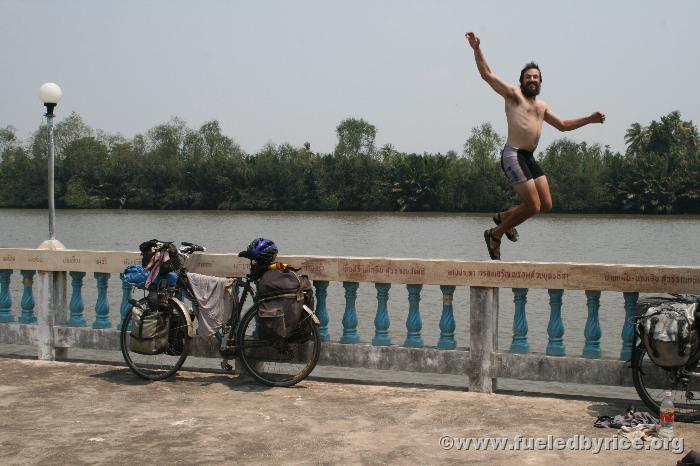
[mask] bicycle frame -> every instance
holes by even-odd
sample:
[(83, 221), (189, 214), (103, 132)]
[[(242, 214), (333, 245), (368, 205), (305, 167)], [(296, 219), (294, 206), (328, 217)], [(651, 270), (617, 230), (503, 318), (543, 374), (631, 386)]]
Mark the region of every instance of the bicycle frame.
[[(219, 349), (222, 356), (234, 356), (237, 349), (235, 339), (238, 328), (241, 318), (244, 314), (243, 310), (248, 297), (251, 296), (255, 302), (255, 292), (251, 284), (252, 278), (248, 275), (242, 279), (234, 278), (234, 290), (235, 298), (233, 302), (229, 319), (223, 324), (222, 328), (214, 334), (219, 341), (220, 345)], [(183, 290), (193, 305), (193, 309), (196, 319), (199, 315), (199, 304), (193, 291), (192, 286), (189, 280), (186, 269), (182, 269), (179, 275), (176, 288)]]

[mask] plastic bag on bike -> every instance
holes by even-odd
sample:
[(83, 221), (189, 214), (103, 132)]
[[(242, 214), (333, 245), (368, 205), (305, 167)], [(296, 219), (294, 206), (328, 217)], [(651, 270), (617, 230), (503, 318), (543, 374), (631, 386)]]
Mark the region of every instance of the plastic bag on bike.
[(656, 365), (666, 368), (679, 368), (685, 366), (691, 358), (697, 356), (700, 345), (700, 339), (695, 327), (698, 304), (666, 302), (656, 306), (649, 307), (643, 315), (637, 318), (637, 329), (649, 356)]

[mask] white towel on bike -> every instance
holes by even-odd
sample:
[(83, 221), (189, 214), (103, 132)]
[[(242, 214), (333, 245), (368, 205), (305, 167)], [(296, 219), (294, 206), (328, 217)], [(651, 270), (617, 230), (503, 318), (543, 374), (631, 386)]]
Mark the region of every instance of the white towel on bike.
[(214, 334), (230, 317), (233, 304), (233, 279), (217, 277), (193, 273), (188, 273), (188, 277), (191, 284), (195, 297), (199, 303), (199, 311), (197, 335), (208, 337)]

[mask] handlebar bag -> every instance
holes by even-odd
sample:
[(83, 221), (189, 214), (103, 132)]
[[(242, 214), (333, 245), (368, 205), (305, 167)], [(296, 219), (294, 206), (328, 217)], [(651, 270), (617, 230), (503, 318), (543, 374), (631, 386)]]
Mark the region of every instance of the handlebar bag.
[(156, 275), (161, 274), (167, 274), (171, 272), (179, 270), (183, 264), (177, 248), (172, 242), (166, 242), (154, 239), (141, 243), (139, 246), (142, 256), (142, 266), (148, 271), (156, 270)]
[(699, 340), (695, 326), (695, 313), (698, 309), (698, 303), (691, 304), (668, 302), (655, 306), (649, 307), (643, 315), (638, 318), (637, 329), (649, 356), (656, 365), (665, 368), (679, 368), (685, 366), (698, 349)]

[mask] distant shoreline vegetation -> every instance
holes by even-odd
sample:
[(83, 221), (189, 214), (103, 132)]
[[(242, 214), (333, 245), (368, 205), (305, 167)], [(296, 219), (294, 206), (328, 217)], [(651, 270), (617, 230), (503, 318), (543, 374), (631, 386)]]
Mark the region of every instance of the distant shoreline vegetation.
[[(518, 201), (500, 168), (500, 150), (505, 140), (487, 122), (472, 129), (460, 153), (401, 153), (389, 144), (375, 148), (376, 127), (363, 119), (347, 118), (336, 127), (338, 141), (333, 154), (314, 153), (309, 142), (298, 148), (288, 144), (268, 144), (254, 154), (245, 153), (234, 140), (222, 134), (218, 121), (207, 122), (198, 129), (191, 129), (177, 117), (130, 139), (91, 128), (74, 112), (55, 126), (55, 195), (57, 208), (96, 209), (103, 208), (209, 210), (490, 212), (504, 210)], [(693, 121), (683, 121), (679, 112), (673, 112), (646, 126), (634, 122), (625, 133), (627, 148), (623, 154), (597, 144), (577, 143), (565, 138), (557, 140), (536, 155), (550, 182), (556, 213), (643, 213), (666, 214), (700, 213), (700, 137)], [(42, 126), (26, 141), (19, 140), (13, 127), (0, 128), (0, 208), (45, 208), (47, 204), (46, 126)]]

